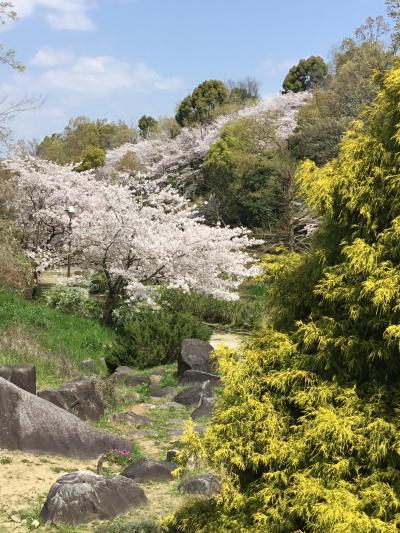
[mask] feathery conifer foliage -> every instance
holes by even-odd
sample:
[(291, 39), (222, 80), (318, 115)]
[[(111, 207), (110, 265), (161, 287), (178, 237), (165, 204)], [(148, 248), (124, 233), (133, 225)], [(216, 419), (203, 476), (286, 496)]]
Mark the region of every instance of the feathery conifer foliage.
[[(169, 531), (224, 532), (395, 532), (400, 528), (400, 421), (398, 411), (400, 400), (400, 151), (400, 67), (399, 63), (384, 79), (382, 89), (375, 100), (352, 125), (345, 137), (338, 158), (321, 168), (310, 162), (303, 163), (297, 177), (310, 206), (322, 217), (317, 242), (308, 254), (267, 262), (267, 276), (274, 285), (271, 294), (275, 329), (269, 326), (259, 331), (239, 353), (224, 351), (218, 355), (224, 382), (224, 390), (214, 420), (203, 441), (192, 434), (185, 456), (195, 452), (223, 474), (225, 479), (221, 495), (210, 502), (192, 503), (169, 519)], [(284, 316), (282, 310), (292, 310)]]

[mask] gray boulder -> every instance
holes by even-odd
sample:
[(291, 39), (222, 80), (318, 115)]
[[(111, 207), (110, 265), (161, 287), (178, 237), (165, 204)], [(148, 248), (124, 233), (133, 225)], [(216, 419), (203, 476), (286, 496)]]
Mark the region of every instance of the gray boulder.
[(115, 413), (111, 415), (111, 421), (114, 422), (133, 425), (137, 427), (147, 426), (151, 424), (151, 420), (144, 416), (128, 411), (128, 412)]
[(1, 377), (9, 381), (18, 387), (32, 394), (36, 395), (36, 370), (34, 365), (30, 364), (26, 364), (24, 365), (18, 365), (4, 366), (0, 367), (0, 377)]
[(68, 474), (59, 478), (50, 490), (41, 513), (41, 520), (47, 523), (76, 525), (88, 523), (95, 520), (109, 520), (117, 516), (125, 514), (133, 509), (147, 505), (148, 501), (142, 489), (136, 482), (123, 476), (107, 477), (100, 476), (90, 472), (81, 471)]
[(130, 386), (134, 386), (144, 384), (150, 385), (150, 379), (146, 376), (136, 374), (130, 367), (122, 366), (117, 368), (113, 374), (112, 373), (111, 379), (116, 382), (120, 382), (126, 385)]
[(191, 494), (196, 494), (201, 495), (212, 496), (216, 494), (220, 491), (220, 483), (216, 477), (210, 474), (206, 474), (190, 478), (182, 481), (179, 487), (181, 491)]
[(38, 394), (41, 398), (45, 399), (85, 420), (87, 419), (97, 421), (104, 415), (104, 405), (96, 389), (96, 381), (94, 378), (84, 377), (68, 382), (61, 386), (58, 390), (54, 391), (45, 390)]
[(219, 376), (215, 374), (204, 372), (197, 370), (188, 370), (183, 373), (182, 379), (181, 377), (181, 382), (187, 384), (197, 384), (205, 382), (210, 381), (213, 386), (221, 386), (221, 381)]
[(4, 379), (0, 377), (0, 419), (1, 423), (0, 440), (0, 448), (68, 457), (80, 459), (91, 459), (96, 458), (101, 454), (115, 448), (131, 450), (132, 446), (129, 441), (100, 430), (93, 428), (72, 414), (43, 399), (33, 395), (21, 389)]
[(164, 387), (157, 390), (155, 390), (151, 392), (151, 396), (155, 398), (167, 398), (176, 396), (177, 392), (175, 388), (171, 387)]
[(210, 356), (214, 348), (207, 342), (196, 339), (186, 339), (183, 340), (180, 354), (178, 358), (178, 376), (182, 377), (187, 370), (196, 370), (209, 373), (214, 373), (214, 366)]
[(175, 464), (168, 462), (157, 462), (153, 460), (145, 458), (141, 458), (136, 462), (128, 466), (121, 474), (122, 475), (140, 482), (157, 481), (155, 482), (164, 481), (168, 481), (173, 479), (171, 472), (176, 468)]
[(186, 389), (181, 392), (173, 398), (173, 402), (179, 403), (183, 405), (190, 406), (198, 405), (203, 397), (211, 398), (213, 394), (211, 383), (208, 381), (200, 385)]
[(199, 405), (193, 413), (191, 414), (191, 418), (194, 420), (203, 417), (209, 417), (212, 415), (214, 408), (216, 400), (217, 399), (213, 398), (202, 397)]

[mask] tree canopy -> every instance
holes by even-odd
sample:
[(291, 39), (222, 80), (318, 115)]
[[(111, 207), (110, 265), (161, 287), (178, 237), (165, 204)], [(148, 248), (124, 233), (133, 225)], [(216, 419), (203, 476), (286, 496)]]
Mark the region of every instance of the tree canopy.
[(318, 56), (312, 56), (307, 59), (301, 59), (298, 64), (291, 68), (285, 78), (283, 84), (283, 92), (286, 93), (291, 91), (293, 92), (308, 91), (322, 84), (327, 77), (328, 73), (328, 67), (322, 57)]

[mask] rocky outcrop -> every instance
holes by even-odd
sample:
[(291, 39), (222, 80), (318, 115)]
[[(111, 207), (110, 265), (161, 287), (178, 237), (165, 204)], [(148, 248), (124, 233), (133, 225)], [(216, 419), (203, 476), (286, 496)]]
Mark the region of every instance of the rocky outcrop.
[(130, 465), (123, 471), (121, 475), (135, 480), (141, 482), (156, 481), (156, 482), (172, 480), (173, 478), (171, 473), (176, 468), (175, 464), (168, 462), (157, 462), (146, 458), (142, 458)]
[(60, 477), (51, 488), (41, 514), (42, 521), (47, 523), (76, 525), (88, 523), (95, 520), (108, 520), (120, 515), (125, 514), (133, 509), (147, 505), (148, 501), (141, 487), (134, 481), (124, 476), (106, 477), (100, 476), (90, 472), (82, 471), (68, 474)]
[(132, 446), (130, 442), (103, 431), (93, 428), (72, 414), (43, 399), (33, 395), (17, 387), (5, 379), (0, 378), (0, 419), (1, 423), (0, 440), (0, 448), (30, 452), (35, 452), (72, 458), (84, 459), (95, 458), (101, 454), (115, 448), (130, 450)]
[(96, 381), (94, 378), (84, 377), (68, 382), (63, 385), (56, 391), (47, 390), (39, 392), (39, 396), (74, 414), (83, 420), (87, 419), (97, 421), (104, 415), (104, 405), (96, 389)]
[(182, 377), (187, 370), (196, 370), (213, 374), (214, 366), (210, 356), (214, 348), (207, 342), (196, 339), (186, 339), (183, 340), (180, 354), (178, 358), (178, 376)]
[(0, 377), (1, 377), (9, 381), (15, 385), (32, 394), (36, 394), (36, 370), (34, 365), (30, 364), (21, 365), (0, 366)]

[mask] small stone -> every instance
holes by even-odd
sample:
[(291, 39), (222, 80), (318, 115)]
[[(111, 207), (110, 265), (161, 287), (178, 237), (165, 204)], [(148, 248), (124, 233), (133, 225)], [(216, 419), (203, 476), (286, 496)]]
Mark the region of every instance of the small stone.
[(17, 515), (11, 515), (10, 518), (10, 520), (16, 523), (21, 523), (22, 521), (22, 519)]
[(198, 476), (182, 481), (179, 487), (181, 491), (191, 494), (196, 494), (201, 495), (212, 496), (216, 494), (220, 491), (220, 483), (218, 479), (214, 476), (210, 474), (207, 474)]
[(150, 391), (152, 391), (157, 390), (160, 386), (162, 380), (162, 376), (160, 375), (154, 375), (154, 374), (149, 376), (150, 387)]
[(171, 387), (166, 387), (156, 390), (152, 391), (151, 394), (152, 397), (163, 398), (173, 397), (176, 396), (177, 392), (175, 388)]
[(40, 522), (36, 519), (31, 522), (30, 527), (36, 529), (40, 526)]
[(139, 415), (129, 411), (125, 412), (111, 414), (111, 421), (113, 422), (126, 424), (130, 424), (134, 425), (138, 427), (147, 426), (151, 424), (151, 420), (145, 416)]
[(120, 366), (122, 367), (118, 367), (112, 375), (112, 379), (117, 382), (121, 382), (129, 386), (135, 386), (145, 384), (149, 384), (150, 382), (148, 377), (146, 376), (136, 374), (131, 368), (124, 366)]
[(175, 464), (167, 462), (157, 462), (153, 460), (145, 458), (142, 458), (130, 465), (123, 471), (121, 475), (137, 481), (145, 482), (152, 481), (168, 481), (173, 479), (171, 472), (176, 468)]
[(191, 406), (198, 405), (202, 397), (207, 397), (209, 398), (213, 396), (212, 387), (210, 381), (207, 381), (200, 385), (186, 389), (181, 392), (176, 396), (172, 400), (176, 402), (186, 406)]
[(194, 420), (198, 418), (206, 417), (210, 417), (212, 415), (214, 408), (216, 400), (215, 398), (210, 398), (202, 397), (199, 405), (191, 415), (191, 418)]
[(185, 407), (181, 404), (173, 401), (171, 401), (159, 406), (159, 409), (165, 410), (170, 409), (182, 409)]

